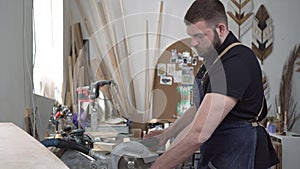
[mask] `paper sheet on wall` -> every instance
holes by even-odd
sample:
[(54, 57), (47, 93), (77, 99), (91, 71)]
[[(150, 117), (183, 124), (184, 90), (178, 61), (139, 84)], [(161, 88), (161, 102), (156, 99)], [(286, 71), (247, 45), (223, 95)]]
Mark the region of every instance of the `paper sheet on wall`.
[(167, 64), (167, 75), (173, 76), (175, 71), (176, 65), (177, 64)]
[(194, 80), (193, 69), (194, 71), (193, 67), (183, 67), (182, 70), (182, 85), (193, 85)]
[(166, 74), (166, 64), (160, 63), (158, 64), (157, 65), (157, 76), (165, 76)]
[(174, 71), (174, 76), (173, 74), (174, 82), (175, 83), (181, 83), (182, 75), (182, 71), (180, 70), (178, 71)]
[(172, 85), (172, 77), (165, 76), (161, 76), (160, 79), (160, 84), (165, 85)]

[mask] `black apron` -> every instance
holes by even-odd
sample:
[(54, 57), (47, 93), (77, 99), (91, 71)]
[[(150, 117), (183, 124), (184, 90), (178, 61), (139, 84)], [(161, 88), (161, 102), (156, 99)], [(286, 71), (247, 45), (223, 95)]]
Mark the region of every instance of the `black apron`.
[(200, 158), (199, 162), (198, 169), (215, 169), (213, 168), (222, 169), (266, 169), (278, 163), (279, 161), (274, 149), (269, 135), (263, 126), (256, 122), (251, 122), (244, 120), (239, 119), (229, 114), (218, 127), (214, 132), (210, 138), (200, 147)]

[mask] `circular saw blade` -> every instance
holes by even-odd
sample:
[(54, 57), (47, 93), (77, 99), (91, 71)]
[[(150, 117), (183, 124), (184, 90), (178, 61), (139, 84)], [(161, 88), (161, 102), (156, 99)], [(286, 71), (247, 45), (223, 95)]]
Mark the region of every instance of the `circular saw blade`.
[(158, 154), (150, 151), (147, 147), (140, 143), (135, 141), (131, 141), (129, 142), (124, 142), (117, 145), (110, 154), (111, 166), (112, 169), (117, 169), (122, 168), (126, 169), (141, 168), (139, 167), (145, 168), (157, 159), (159, 156)]
[(118, 168), (121, 169), (146, 169), (151, 167), (151, 164), (149, 163), (145, 163), (143, 159), (141, 158), (132, 157), (132, 156), (123, 155), (120, 159), (118, 164)]

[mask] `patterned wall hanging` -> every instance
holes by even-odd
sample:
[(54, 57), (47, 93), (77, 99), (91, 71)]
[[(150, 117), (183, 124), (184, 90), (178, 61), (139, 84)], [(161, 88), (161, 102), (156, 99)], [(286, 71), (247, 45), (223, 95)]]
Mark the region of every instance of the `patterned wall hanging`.
[(263, 62), (269, 55), (272, 51), (273, 45), (273, 30), (272, 21), (264, 5), (261, 5), (258, 10), (253, 20), (252, 29), (252, 48), (256, 56), (261, 60), (261, 64), (263, 64)]
[(239, 40), (243, 34), (244, 35), (250, 28), (251, 26), (251, 18), (253, 18), (253, 11), (252, 13), (253, 8), (253, 4), (251, 0), (231, 0), (230, 2), (229, 0), (228, 6), (229, 10), (227, 12), (228, 15), (233, 19), (236, 24), (237, 25), (230, 25), (231, 30), (237, 34)]

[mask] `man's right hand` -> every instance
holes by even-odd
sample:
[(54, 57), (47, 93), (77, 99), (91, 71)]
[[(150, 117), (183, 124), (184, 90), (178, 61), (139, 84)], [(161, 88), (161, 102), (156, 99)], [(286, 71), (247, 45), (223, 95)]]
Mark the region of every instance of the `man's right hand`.
[(156, 136), (162, 133), (163, 133), (164, 130), (153, 130), (155, 131), (151, 131), (142, 138), (147, 139), (148, 139)]
[(146, 134), (143, 138), (144, 139), (156, 138), (158, 140), (158, 144), (155, 146), (149, 148), (153, 151), (157, 151), (156, 150), (160, 148), (158, 147), (164, 146), (169, 139), (169, 137), (167, 135), (166, 129), (162, 130), (155, 130), (148, 133), (150, 134)]

